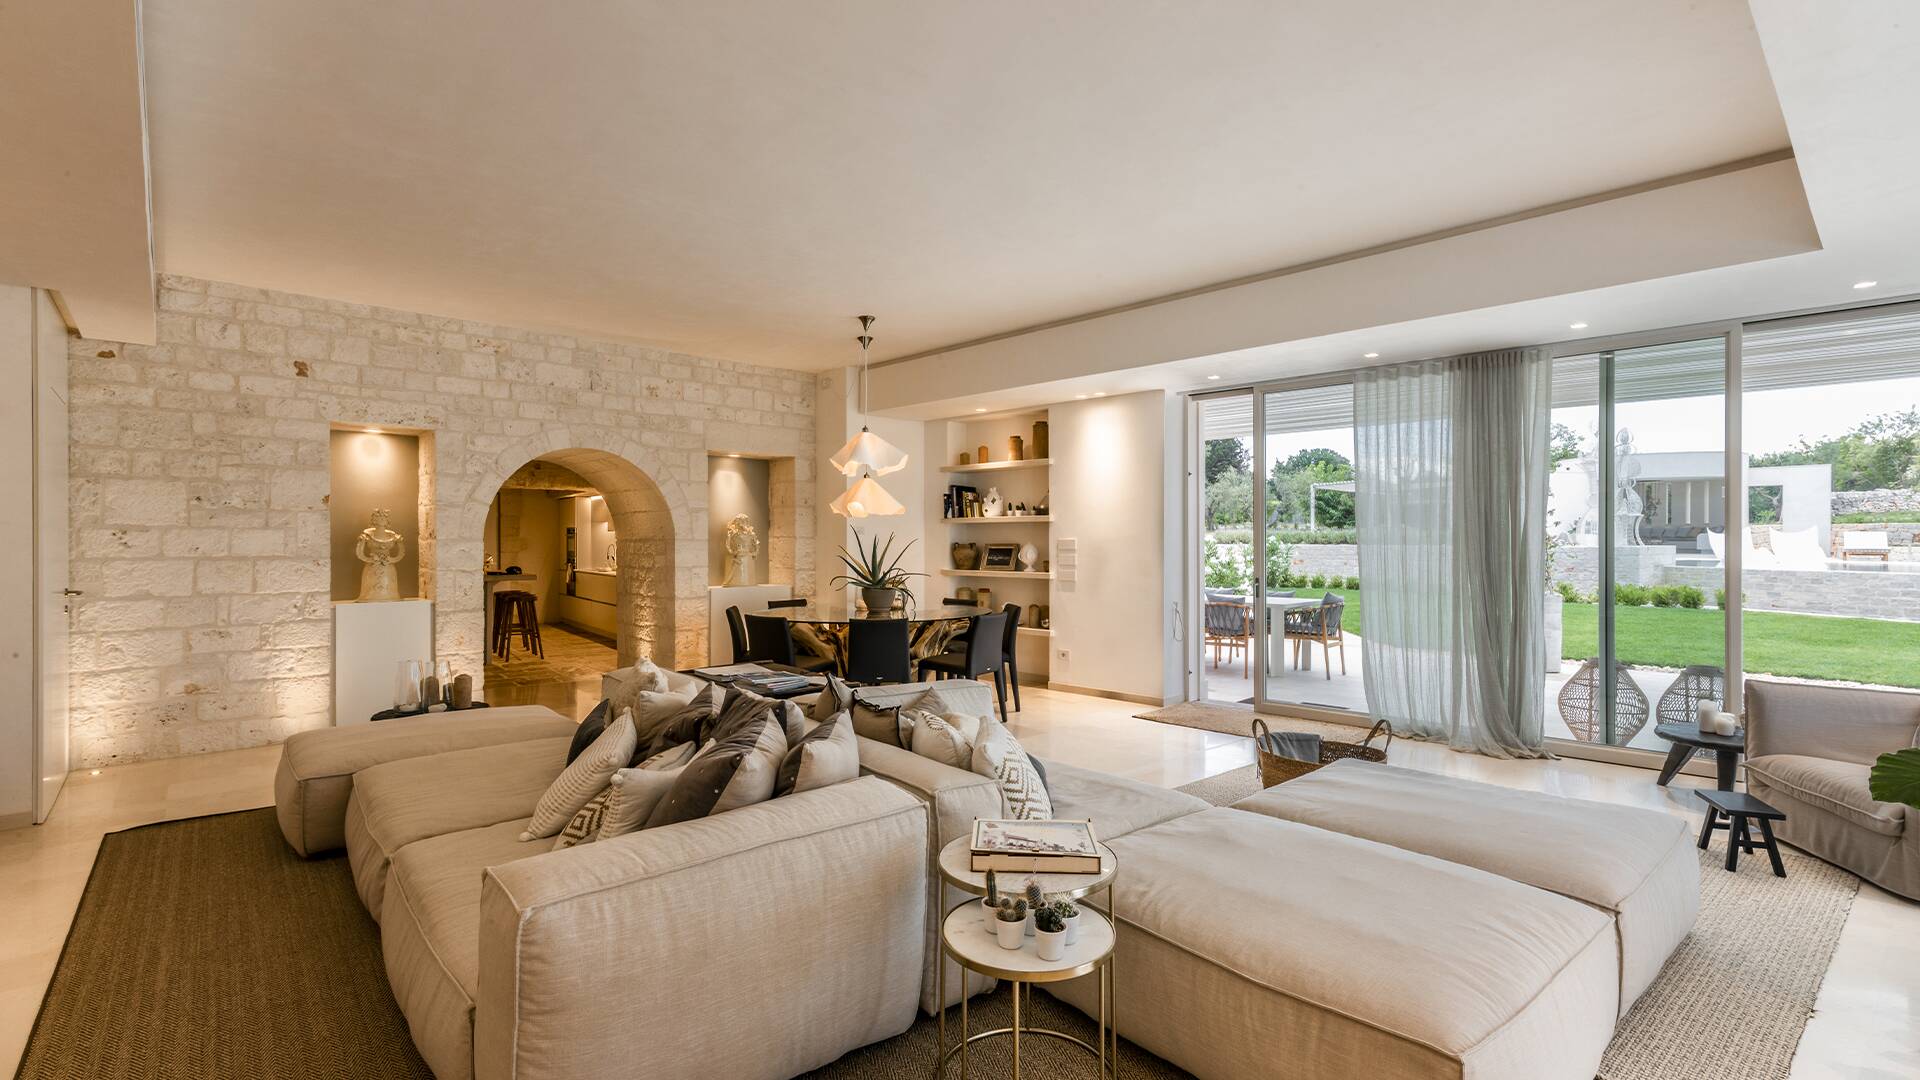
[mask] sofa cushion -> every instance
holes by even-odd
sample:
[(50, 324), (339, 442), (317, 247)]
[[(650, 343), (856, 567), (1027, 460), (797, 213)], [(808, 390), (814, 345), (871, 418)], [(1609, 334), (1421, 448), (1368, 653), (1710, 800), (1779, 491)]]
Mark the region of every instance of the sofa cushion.
[(517, 839), (528, 822), (522, 819), (431, 838), (406, 846), (396, 856), (383, 902), (381, 942), (389, 982), (418, 1049), (439, 1080), (464, 1080), (472, 1075), (473, 1013), (477, 997), (480, 895), (484, 869), (547, 852), (547, 846), (524, 844)]
[(1765, 784), (1784, 790), (1800, 801), (1822, 809), (1859, 827), (1889, 837), (1901, 836), (1907, 823), (1908, 809), (1904, 804), (1877, 801), (1872, 798), (1869, 787), (1870, 765), (1790, 754), (1777, 754), (1747, 760), (1749, 774), (1759, 774)]
[(379, 918), (391, 856), (405, 846), (423, 839), (528, 816), (555, 776), (562, 770), (568, 738), (550, 737), (389, 762), (367, 768), (357, 776), (348, 816), (348, 853), (357, 891), (370, 912)]
[(539, 798), (530, 817), (525, 840), (549, 838), (557, 834), (577, 812), (605, 788), (614, 772), (630, 765), (636, 751), (636, 736), (631, 714), (623, 712), (582, 755), (564, 769)]
[(446, 713), (295, 733), (285, 741), (275, 780), (276, 817), (289, 844), (303, 857), (317, 854), (344, 846), (346, 813), (355, 773), (375, 764), (481, 746), (571, 734), (577, 725), (544, 706), (516, 706)]
[(902, 710), (912, 717), (910, 749), (917, 754), (956, 768), (970, 769), (974, 744), (980, 729), (980, 719), (976, 717), (958, 716), (943, 717), (934, 713), (916, 709)]
[(1589, 904), (1614, 916), (1622, 963), (1620, 1011), (1623, 1015), (1653, 980), (1695, 922), (1699, 903), (1699, 864), (1689, 823), (1677, 815), (1519, 790), (1381, 764), (1346, 759), (1236, 802), (1236, 808), (1366, 839), (1468, 866)]
[[(1083, 819), (1091, 821), (1097, 838), (1104, 842), (1162, 822), (1211, 808), (1204, 800), (1179, 791), (1057, 761), (1049, 765), (1052, 808), (1056, 819)], [(1040, 759), (1032, 758), (1038, 768)]]
[(612, 789), (611, 784), (591, 799), (562, 827), (552, 846), (552, 850), (562, 850), (594, 841), (601, 831), (610, 800)]
[(993, 716), (980, 717), (978, 735), (973, 744), (971, 762), (972, 771), (995, 780), (1001, 789), (1004, 816), (1012, 819), (1029, 820), (1049, 819), (1055, 817), (1048, 791), (1018, 740)]
[(596, 840), (605, 840), (640, 830), (659, 803), (672, 789), (682, 770), (679, 766), (658, 769), (640, 768), (622, 770), (616, 773), (609, 784), (608, 797)]
[(703, 742), (724, 701), (725, 690), (716, 684), (704, 683), (693, 693), (678, 700), (672, 712), (649, 720), (644, 730), (636, 723), (636, 732), (640, 734), (637, 757), (642, 758), (653, 756), (670, 747), (689, 742)]
[(850, 712), (842, 711), (817, 724), (797, 742), (790, 745), (783, 759), (775, 785), (775, 795), (783, 795), (817, 789), (858, 778), (860, 769), (858, 736), (854, 733)]
[(630, 667), (616, 670), (608, 674), (617, 682), (617, 689), (605, 695), (611, 703), (609, 712), (616, 717), (622, 710), (632, 710), (638, 718), (642, 713), (641, 694), (668, 694), (671, 689), (666, 673), (650, 660), (643, 657)]
[[(1215, 808), (1179, 817), (1111, 841), (1120, 861), (1113, 907), (1126, 926), (1118, 936), (1115, 1016), (1121, 1035), (1198, 1076), (1275, 1076), (1275, 1062), (1289, 1063), (1286, 1075), (1365, 1076), (1373, 1080), (1488, 1078), (1592, 1080), (1614, 1027), (1618, 980), (1616, 947), (1609, 918), (1588, 906), (1474, 869), (1353, 837), (1239, 810)], [(1098, 1008), (1098, 987), (1085, 978), (1048, 987), (1085, 1012)]]
[(784, 728), (774, 710), (742, 699), (714, 722), (714, 737), (680, 771), (672, 788), (654, 808), (643, 827), (652, 828), (713, 815), (771, 799), (786, 750)]
[(566, 763), (570, 764), (600, 736), (609, 720), (610, 699), (602, 699), (581, 722), (574, 734), (569, 746), (566, 757)]

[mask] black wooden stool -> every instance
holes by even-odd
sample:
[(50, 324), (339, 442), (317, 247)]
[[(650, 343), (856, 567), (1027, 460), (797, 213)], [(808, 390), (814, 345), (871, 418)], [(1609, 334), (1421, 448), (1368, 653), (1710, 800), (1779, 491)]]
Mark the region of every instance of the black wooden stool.
[(522, 590), (495, 591), (495, 615), (492, 647), (503, 663), (510, 660), (513, 639), (517, 636), (523, 647), (535, 655), (544, 658), (544, 653), (540, 635), (535, 594)]
[[(1696, 793), (1709, 806), (1697, 846), (1703, 850), (1707, 849), (1713, 832), (1717, 829), (1727, 829), (1729, 836), (1725, 870), (1736, 871), (1739, 853), (1743, 850), (1751, 854), (1758, 848), (1764, 848), (1769, 857), (1774, 874), (1784, 878), (1786, 873), (1770, 823), (1776, 820), (1784, 821), (1787, 815), (1761, 800), (1745, 793), (1719, 790), (1701, 790)], [(1749, 821), (1757, 822), (1763, 839), (1756, 844), (1749, 831)], [(1723, 823), (1717, 820), (1723, 814), (1728, 820)]]

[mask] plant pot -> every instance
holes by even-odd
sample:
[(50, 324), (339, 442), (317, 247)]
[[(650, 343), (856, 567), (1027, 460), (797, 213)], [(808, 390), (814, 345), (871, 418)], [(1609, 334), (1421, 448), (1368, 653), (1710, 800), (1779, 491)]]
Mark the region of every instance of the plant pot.
[(1543, 625), (1545, 644), (1545, 668), (1547, 673), (1552, 674), (1561, 671), (1562, 661), (1564, 598), (1556, 591), (1551, 591), (1546, 594), (1543, 607)]
[(1064, 932), (1065, 938), (1065, 944), (1070, 946), (1076, 944), (1079, 936), (1079, 927), (1080, 917), (1077, 908), (1073, 914), (1066, 919)]
[(951, 545), (951, 554), (954, 568), (958, 570), (971, 570), (977, 568), (980, 555), (980, 547), (977, 543), (967, 542), (956, 542)]
[(866, 610), (871, 613), (883, 613), (891, 611), (898, 598), (899, 590), (892, 588), (862, 588), (860, 592), (862, 602)]
[(1022, 947), (1024, 935), (1022, 931), (1028, 920), (1012, 921), (1001, 920), (995, 917), (995, 931), (998, 943), (1001, 948), (1009, 950), (1016, 950)]
[(1046, 961), (1058, 961), (1063, 958), (1066, 947), (1066, 930), (1051, 932), (1036, 932), (1036, 947), (1039, 958)]

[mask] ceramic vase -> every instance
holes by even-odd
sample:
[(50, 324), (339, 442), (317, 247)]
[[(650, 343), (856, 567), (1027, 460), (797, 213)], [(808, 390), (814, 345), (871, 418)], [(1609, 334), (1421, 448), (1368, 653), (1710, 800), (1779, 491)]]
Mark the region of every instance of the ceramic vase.
[(1048, 421), (1044, 420), (1038, 420), (1033, 423), (1030, 449), (1035, 459), (1047, 459), (1050, 455)]
[(960, 570), (971, 570), (977, 568), (980, 555), (980, 547), (977, 543), (967, 542), (956, 542), (951, 545), (951, 554), (954, 568)]
[(980, 464), (985, 464), (989, 462), (989, 457), (988, 448), (985, 444), (981, 444), (977, 449), (975, 461)]
[(1008, 461), (1024, 461), (1024, 449), (1022, 436), (1013, 435), (1008, 438)]

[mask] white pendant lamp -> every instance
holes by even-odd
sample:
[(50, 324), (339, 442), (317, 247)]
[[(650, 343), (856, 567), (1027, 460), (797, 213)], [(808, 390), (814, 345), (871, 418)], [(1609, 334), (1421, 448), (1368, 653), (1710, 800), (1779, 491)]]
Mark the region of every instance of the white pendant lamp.
[[(861, 431), (828, 460), (835, 470), (849, 477), (865, 472), (876, 476), (885, 475), (904, 469), (909, 456), (869, 430), (864, 424)], [(862, 362), (860, 376), (860, 410), (864, 421), (867, 409), (866, 390), (869, 345), (873, 339), (868, 332), (875, 319), (870, 315), (859, 316), (862, 332), (857, 339), (862, 349)]]
[[(881, 486), (875, 477), (904, 469), (908, 455), (873, 433), (863, 424), (862, 430), (829, 459), (830, 466), (844, 475), (861, 477), (829, 505), (832, 510), (843, 517), (896, 516), (905, 514), (905, 507)], [(868, 331), (875, 320), (872, 315), (859, 316), (862, 332), (858, 339), (862, 352), (860, 407), (863, 420), (866, 413), (866, 380), (869, 347), (873, 339)]]

